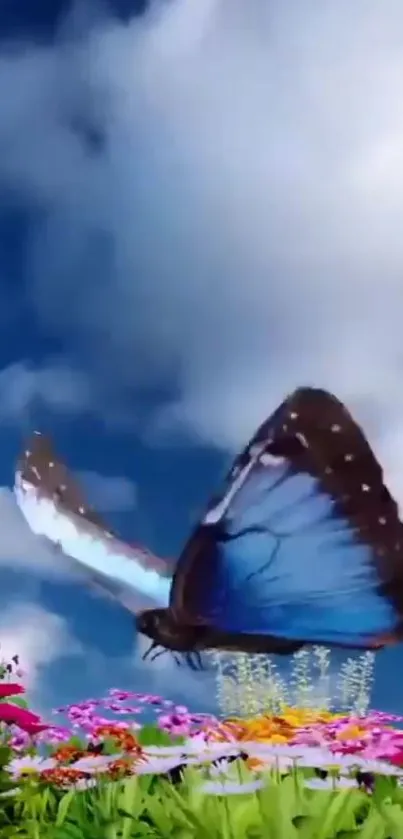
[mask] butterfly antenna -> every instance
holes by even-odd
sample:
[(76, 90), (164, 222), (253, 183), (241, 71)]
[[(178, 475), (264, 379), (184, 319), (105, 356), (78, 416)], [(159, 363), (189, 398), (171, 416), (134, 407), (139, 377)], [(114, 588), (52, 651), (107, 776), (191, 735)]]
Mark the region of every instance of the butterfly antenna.
[(171, 651), (173, 658), (176, 664), (176, 665), (180, 667), (182, 663), (181, 660), (179, 656), (174, 653), (176, 652)]
[(150, 655), (153, 650), (156, 649), (157, 645), (155, 641), (153, 640), (145, 652), (142, 657), (142, 660), (145, 661)]
[(195, 654), (196, 662), (200, 671), (203, 671), (204, 669), (202, 658), (202, 657), (199, 651), (196, 651)]

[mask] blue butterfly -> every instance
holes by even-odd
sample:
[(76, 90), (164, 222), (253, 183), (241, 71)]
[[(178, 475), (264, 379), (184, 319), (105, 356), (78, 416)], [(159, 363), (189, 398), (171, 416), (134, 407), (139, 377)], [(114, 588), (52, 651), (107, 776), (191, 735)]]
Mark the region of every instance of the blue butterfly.
[[(381, 469), (363, 433), (342, 403), (326, 390), (299, 388), (267, 419), (235, 461), (221, 492), (209, 505), (205, 515), (180, 554), (172, 580), (160, 567), (152, 587), (145, 582), (152, 565), (144, 561), (141, 574), (134, 566), (126, 576), (101, 562), (96, 569), (124, 589), (153, 596), (159, 607), (138, 612), (135, 625), (158, 646), (188, 653), (210, 648), (288, 654), (306, 644), (322, 644), (365, 649), (378, 649), (401, 639), (403, 626), (403, 535), (397, 505), (384, 484)], [(83, 562), (83, 551), (65, 544), (61, 549)], [(43, 516), (40, 527), (35, 513), (30, 522), (37, 532), (44, 532)], [(27, 464), (23, 465), (18, 478), (27, 482)], [(37, 480), (46, 494), (46, 481)], [(20, 498), (20, 506), (27, 518), (27, 510)], [(122, 592), (114, 594), (122, 601)]]

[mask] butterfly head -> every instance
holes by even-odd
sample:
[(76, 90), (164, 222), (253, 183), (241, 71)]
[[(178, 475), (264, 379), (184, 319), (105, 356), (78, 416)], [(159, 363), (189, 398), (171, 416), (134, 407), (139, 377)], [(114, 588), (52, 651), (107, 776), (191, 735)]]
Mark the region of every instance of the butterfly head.
[(164, 643), (164, 638), (169, 632), (169, 627), (170, 621), (169, 614), (167, 609), (153, 609), (141, 612), (136, 618), (136, 627), (137, 631), (154, 641), (158, 643)]
[(186, 652), (199, 648), (203, 648), (204, 633), (203, 628), (195, 627), (188, 627), (176, 622), (170, 609), (154, 609), (141, 612), (136, 618), (136, 630), (152, 640), (155, 645), (159, 645), (171, 651)]

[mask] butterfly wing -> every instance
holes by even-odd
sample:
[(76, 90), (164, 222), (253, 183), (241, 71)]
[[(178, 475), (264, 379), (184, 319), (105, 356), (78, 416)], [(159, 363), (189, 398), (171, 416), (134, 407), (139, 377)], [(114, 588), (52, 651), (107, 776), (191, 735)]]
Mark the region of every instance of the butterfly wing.
[(219, 632), (276, 637), (306, 642), (368, 648), (379, 647), (401, 636), (403, 609), (403, 540), (397, 505), (384, 485), (382, 471), (364, 435), (343, 404), (327, 391), (301, 387), (282, 403), (270, 418), (260, 427), (244, 451), (236, 458), (222, 493), (209, 505), (207, 514), (186, 545), (177, 566), (171, 591), (171, 607), (180, 622), (208, 625)]
[(155, 605), (167, 606), (172, 574), (168, 564), (140, 546), (130, 546), (119, 539), (105, 524), (101, 518), (88, 504), (66, 466), (59, 460), (49, 439), (36, 432), (28, 442), (17, 466), (14, 491), (18, 505), (31, 530), (38, 536), (43, 536), (60, 548), (61, 552), (74, 560), (85, 573), (89, 581), (117, 600), (132, 612)]

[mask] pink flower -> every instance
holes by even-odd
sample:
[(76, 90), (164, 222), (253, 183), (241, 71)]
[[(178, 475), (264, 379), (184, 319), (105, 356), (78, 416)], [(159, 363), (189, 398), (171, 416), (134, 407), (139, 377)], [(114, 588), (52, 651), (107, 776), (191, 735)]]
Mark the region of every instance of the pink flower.
[(0, 699), (25, 693), (25, 689), (22, 685), (15, 683), (8, 683), (2, 682), (4, 683), (0, 683)]
[(133, 698), (138, 695), (134, 694), (133, 692), (120, 690), (118, 689), (110, 689), (108, 693), (109, 693), (109, 696), (113, 697), (115, 700), (120, 701), (125, 701), (125, 700)]
[(189, 715), (185, 714), (167, 714), (159, 716), (158, 724), (161, 729), (173, 735), (186, 735), (189, 733), (190, 725)]
[(4, 722), (8, 724), (13, 724), (20, 728), (28, 734), (33, 735), (45, 730), (49, 727), (48, 726), (40, 722), (40, 717), (24, 708), (9, 703), (1, 702), (0, 705), (0, 722)]
[(403, 751), (402, 749), (400, 750), (395, 752), (395, 754), (389, 756), (389, 761), (394, 764), (392, 765), (403, 767)]

